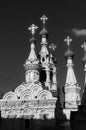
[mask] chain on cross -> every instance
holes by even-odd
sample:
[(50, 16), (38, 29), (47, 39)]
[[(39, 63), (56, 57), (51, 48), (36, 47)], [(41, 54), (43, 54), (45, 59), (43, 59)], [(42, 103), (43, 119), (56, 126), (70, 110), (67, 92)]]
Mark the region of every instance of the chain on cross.
[(36, 30), (38, 27), (34, 24), (33, 24), (28, 28), (29, 32), (30, 30), (33, 36), (34, 35)]
[(81, 46), (84, 50), (86, 53), (86, 42), (84, 42)]
[(48, 19), (49, 18), (45, 16), (47, 15), (43, 15), (40, 19), (43, 23), (44, 25)]
[(69, 47), (71, 42), (72, 42), (72, 40), (68, 35), (67, 38), (64, 39), (65, 42), (67, 42), (67, 46)]

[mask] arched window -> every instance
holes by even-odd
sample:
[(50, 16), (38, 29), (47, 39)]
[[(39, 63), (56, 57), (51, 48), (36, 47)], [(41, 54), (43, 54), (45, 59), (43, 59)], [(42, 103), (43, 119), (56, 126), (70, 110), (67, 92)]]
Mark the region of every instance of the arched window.
[(50, 71), (50, 79), (52, 82), (53, 73), (54, 72)]
[(46, 61), (45, 60), (44, 56), (42, 59), (42, 62)]
[(43, 68), (41, 71), (40, 69), (40, 82), (42, 83), (46, 81), (46, 72)]

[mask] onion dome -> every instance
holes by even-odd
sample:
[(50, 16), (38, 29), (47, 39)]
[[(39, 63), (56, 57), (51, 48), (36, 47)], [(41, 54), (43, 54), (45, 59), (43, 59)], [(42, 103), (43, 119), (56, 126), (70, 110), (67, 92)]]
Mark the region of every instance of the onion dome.
[(34, 36), (32, 36), (29, 41), (31, 43), (35, 43), (36, 41), (36, 40)]
[(47, 37), (48, 33), (48, 32), (45, 28), (44, 26), (43, 28), (40, 32), (39, 35), (41, 36), (46, 35)]
[(74, 52), (69, 49), (64, 53), (64, 55), (66, 58), (71, 57), (75, 56), (74, 55)]

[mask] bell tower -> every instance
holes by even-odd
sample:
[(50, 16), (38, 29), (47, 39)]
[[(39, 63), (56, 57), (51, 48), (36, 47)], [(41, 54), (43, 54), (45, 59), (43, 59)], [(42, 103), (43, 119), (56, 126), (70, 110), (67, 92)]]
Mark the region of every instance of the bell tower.
[(56, 72), (57, 72), (55, 64), (55, 60), (54, 55), (53, 56), (55, 49), (56, 49), (56, 45), (53, 44), (49, 45), (49, 47), (53, 52), (53, 54), (51, 53), (50, 54), (47, 47), (48, 41), (47, 43), (48, 37), (48, 32), (45, 27), (45, 24), (48, 19), (44, 14), (41, 18), (40, 18), (43, 24), (43, 28), (40, 33), (41, 39), (41, 46), (42, 44), (41, 49), (39, 55), (40, 53), (40, 60), (42, 72), (43, 70), (45, 72), (45, 76), (46, 78), (44, 82), (45, 88), (48, 89), (53, 92), (54, 90), (56, 93), (57, 89), (57, 77)]

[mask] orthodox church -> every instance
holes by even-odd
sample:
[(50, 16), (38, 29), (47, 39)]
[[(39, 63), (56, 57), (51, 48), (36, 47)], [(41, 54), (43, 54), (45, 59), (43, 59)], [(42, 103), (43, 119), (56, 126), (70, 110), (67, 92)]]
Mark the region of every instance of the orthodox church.
[[(14, 91), (11, 91), (5, 94), (1, 100), (0, 98), (0, 105), (1, 117), (6, 119), (7, 118), (15, 118), (34, 119), (44, 119), (45, 116), (47, 120), (48, 119), (54, 119), (55, 117), (55, 109), (57, 112), (56, 106), (56, 102), (57, 104), (59, 100), (58, 89), (57, 73), (56, 62), (57, 64), (54, 54), (56, 47), (56, 45), (52, 44), (50, 45), (48, 50), (48, 32), (45, 25), (48, 18), (44, 15), (39, 19), (41, 20), (43, 25), (43, 29), (40, 31), (41, 43), (41, 50), (40, 50), (38, 55), (36, 55), (35, 48), (36, 41), (35, 36), (36, 29), (38, 28), (36, 25), (32, 24), (28, 29), (31, 33), (31, 37), (29, 41), (30, 43), (30, 53), (24, 65), (25, 71), (25, 82), (24, 82), (17, 87)], [(66, 65), (67, 69), (66, 80), (64, 87), (64, 95), (65, 99), (64, 106), (62, 109), (63, 113), (66, 117), (66, 119), (70, 120), (70, 117), (71, 111), (78, 111), (78, 107), (81, 103), (80, 90), (81, 89), (77, 82), (77, 80), (74, 72), (74, 68), (73, 60), (74, 54), (72, 50), (70, 48), (70, 44), (72, 40), (69, 36), (63, 41), (67, 43), (68, 48), (64, 55), (66, 59), (67, 63)], [(83, 62), (86, 63), (86, 44), (85, 42), (82, 47), (84, 48), (85, 53), (85, 57), (83, 58)], [(86, 71), (86, 64), (85, 65), (85, 73)], [(49, 50), (50, 49), (53, 51), (49, 52)], [(86, 75), (85, 77), (85, 83), (86, 81)]]

